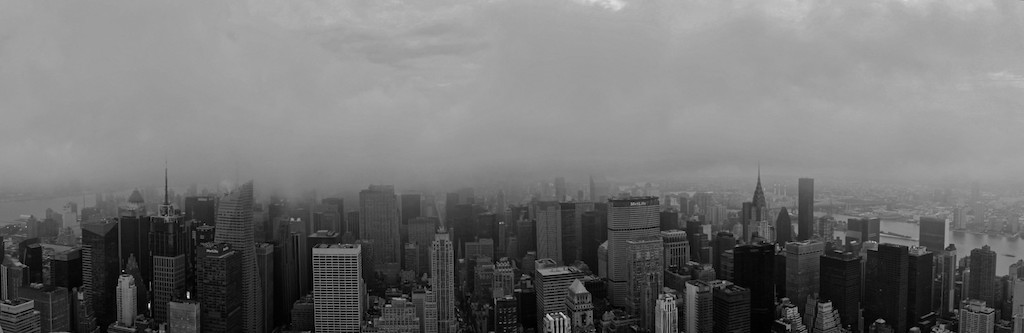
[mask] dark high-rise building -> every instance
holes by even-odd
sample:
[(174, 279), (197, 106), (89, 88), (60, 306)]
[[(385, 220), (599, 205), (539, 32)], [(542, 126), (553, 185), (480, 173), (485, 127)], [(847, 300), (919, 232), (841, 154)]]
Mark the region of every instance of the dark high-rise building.
[(820, 257), (820, 295), (819, 300), (830, 301), (838, 312), (843, 327), (851, 327), (853, 332), (860, 332), (858, 325), (861, 291), (861, 259), (857, 253), (837, 251), (827, 251), (824, 255)]
[(877, 250), (868, 249), (867, 254), (867, 264), (865, 288), (864, 321), (866, 323), (882, 319), (894, 328), (896, 332), (906, 332), (908, 328), (907, 311), (908, 307), (907, 303), (909, 290), (908, 284), (909, 276), (909, 263), (908, 246), (884, 243), (878, 245)]
[(26, 285), (33, 283), (43, 283), (43, 257), (42, 248), (40, 244), (39, 238), (28, 238), (19, 243), (18, 252), (18, 258), (23, 264), (28, 266), (29, 270), (29, 274), (25, 276), (24, 283)]
[(215, 208), (216, 204), (216, 198), (211, 196), (193, 196), (185, 198), (184, 210), (183, 212), (185, 220), (197, 220), (203, 223), (213, 226), (216, 222), (215, 218), (216, 214)]
[(344, 200), (341, 198), (330, 197), (332, 198), (323, 198), (320, 202), (324, 205), (329, 205), (335, 207), (338, 218), (337, 223), (339, 224), (330, 230), (332, 230), (342, 235), (344, 235), (347, 230), (346, 225), (346, 216), (344, 208)]
[(666, 210), (659, 213), (659, 221), (660, 229), (663, 231), (678, 229), (682, 226), (679, 225), (679, 213), (674, 210)]
[(519, 253), (516, 254), (516, 259), (520, 260), (525, 256), (527, 252), (536, 251), (537, 248), (536, 221), (531, 219), (521, 220), (517, 222), (517, 246)]
[(819, 292), (820, 262), (820, 258), (824, 251), (824, 243), (814, 240), (792, 242), (785, 244), (786, 258), (786, 296), (790, 298), (795, 304), (806, 304), (808, 298)]
[(352, 211), (345, 214), (346, 218), (344, 220), (346, 233), (351, 234), (352, 239), (361, 239), (362, 236), (360, 230), (360, 215), (359, 211)]
[(856, 240), (859, 244), (863, 244), (869, 241), (880, 242), (880, 219), (876, 218), (862, 218), (858, 219), (847, 219), (847, 230), (845, 238), (845, 243), (850, 243)]
[(598, 224), (598, 213), (594, 211), (588, 211), (581, 214), (581, 259), (592, 270), (596, 271), (598, 264), (597, 250), (601, 243), (598, 238), (599, 227)]
[(269, 330), (274, 327), (274, 311), (275, 307), (274, 302), (274, 246), (270, 243), (255, 244), (256, 250), (257, 273), (259, 274), (259, 296), (262, 297), (263, 315), (261, 319), (263, 322), (263, 326)]
[(120, 241), (119, 251), (120, 257), (119, 261), (121, 269), (125, 269), (129, 257), (135, 257), (140, 267), (142, 282), (136, 281), (137, 285), (147, 285), (152, 279), (152, 256), (150, 255), (149, 234), (151, 227), (151, 217), (142, 215), (135, 215), (134, 211), (130, 214), (126, 214), (127, 211), (122, 210), (122, 214), (119, 218), (118, 225), (118, 229)]
[(104, 220), (96, 222), (82, 224), (82, 256), (83, 288), (88, 295), (88, 302), (92, 308), (96, 319), (96, 325), (105, 327), (115, 321), (115, 311), (116, 305), (115, 288), (120, 271), (118, 252), (118, 224), (116, 220)]
[(187, 289), (187, 283), (188, 272), (192, 271), (188, 259), (190, 238), (184, 222), (184, 217), (175, 211), (168, 198), (165, 186), (165, 198), (163, 204), (158, 207), (157, 215), (150, 217), (150, 231), (147, 236), (153, 263), (152, 280), (152, 314), (154, 319), (159, 322), (168, 322), (168, 303), (175, 300), (184, 299)]
[(940, 253), (940, 257), (937, 263), (940, 268), (935, 270), (938, 273), (939, 287), (935, 296), (940, 305), (937, 307), (940, 316), (945, 317), (949, 316), (956, 307), (959, 298), (956, 295), (956, 275), (958, 263), (957, 258), (957, 250), (954, 244), (950, 244)]
[(36, 284), (26, 287), (22, 287), (20, 291), (20, 296), (24, 299), (28, 299), (34, 301), (34, 309), (40, 312), (41, 332), (63, 332), (70, 331), (71, 324), (69, 312), (71, 308), (69, 302), (70, 298), (67, 289), (48, 285)]
[(230, 244), (232, 249), (238, 256), (241, 263), (238, 279), (241, 285), (241, 293), (236, 296), (242, 301), (242, 323), (240, 329), (247, 332), (262, 332), (263, 315), (262, 297), (259, 296), (259, 287), (261, 283), (257, 271), (255, 253), (255, 239), (252, 208), (253, 204), (253, 183), (250, 181), (220, 199), (217, 212), (217, 221), (215, 238), (217, 242)]
[(775, 251), (775, 245), (762, 243), (743, 245), (734, 248), (734, 281), (738, 286), (750, 289), (751, 301), (751, 332), (769, 332), (771, 325), (774, 320), (775, 296), (774, 286)]
[(576, 205), (572, 202), (561, 202), (559, 205), (559, 221), (561, 224), (561, 246), (560, 246), (562, 257), (556, 259), (560, 259), (563, 264), (570, 265), (580, 258), (581, 230), (580, 221), (575, 218), (576, 214)]
[(814, 234), (814, 225), (815, 219), (813, 215), (814, 209), (814, 180), (811, 178), (800, 178), (798, 181), (798, 231), (797, 240), (809, 240)]
[(920, 217), (919, 222), (919, 245), (926, 247), (930, 251), (934, 253), (938, 253), (942, 251), (947, 243), (946, 238), (949, 228), (944, 218), (926, 217)]
[(980, 300), (984, 301), (992, 307), (996, 307), (995, 298), (995, 277), (996, 252), (992, 251), (989, 245), (985, 245), (981, 248), (972, 249), (969, 262), (970, 274), (968, 289), (968, 298)]
[(784, 244), (788, 242), (793, 240), (792, 233), (792, 224), (790, 216), (788, 211), (786, 207), (782, 207), (776, 219), (775, 225), (776, 237), (775, 239), (777, 243)]
[(360, 228), (362, 235), (361, 239), (374, 241), (373, 260), (378, 263), (377, 267), (382, 267), (386, 264), (395, 264), (400, 263), (401, 253), (400, 224), (399, 207), (393, 186), (377, 185), (371, 185), (368, 189), (360, 191)]
[(82, 267), (82, 258), (80, 249), (74, 248), (55, 253), (51, 261), (51, 267), (52, 283), (54, 286), (63, 287), (69, 290), (76, 288), (81, 287), (83, 274)]
[(197, 265), (197, 278), (198, 300), (202, 306), (201, 325), (203, 332), (243, 332), (242, 266), (239, 254), (228, 243), (204, 243), (198, 252), (199, 258)]
[[(712, 242), (712, 247), (713, 251), (712, 258), (712, 265), (719, 279), (723, 279), (724, 275), (722, 260), (723, 255), (725, 251), (732, 250), (736, 245), (736, 240), (732, 232), (722, 231), (716, 234), (715, 238)], [(727, 265), (733, 265), (730, 261)]]
[(401, 244), (409, 243), (408, 225), (411, 220), (422, 215), (421, 200), (421, 195), (413, 193), (400, 194), (400, 222), (401, 220), (400, 228)]
[(713, 304), (712, 308), (713, 316), (713, 332), (751, 332), (751, 322), (750, 318), (751, 312), (751, 294), (749, 289), (730, 284), (727, 284), (713, 289)]
[(929, 323), (934, 315), (932, 309), (932, 286), (934, 273), (933, 266), (934, 254), (926, 248), (922, 246), (912, 246), (908, 252), (909, 256), (908, 265), (908, 293), (907, 302), (908, 310), (907, 319), (910, 323), (907, 325), (921, 327), (920, 323)]

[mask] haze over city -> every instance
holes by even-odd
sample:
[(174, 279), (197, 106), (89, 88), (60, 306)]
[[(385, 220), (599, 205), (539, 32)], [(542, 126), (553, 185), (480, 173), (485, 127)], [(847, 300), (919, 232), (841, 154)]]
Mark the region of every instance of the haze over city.
[(622, 180), (671, 179), (723, 176), (749, 178), (758, 160), (771, 175), (919, 182), (983, 181), (991, 183), (1020, 182), (1024, 90), (1022, 1), (706, 1), (550, 0), (444, 1), (181, 1), (0, 2), (0, 180), (5, 187), (23, 189), (78, 181), (92, 188), (122, 188), (158, 184), (165, 158), (181, 182), (217, 183), (237, 178), (301, 186), (383, 183), (462, 186), (493, 178), (537, 179), (559, 174), (599, 175)]

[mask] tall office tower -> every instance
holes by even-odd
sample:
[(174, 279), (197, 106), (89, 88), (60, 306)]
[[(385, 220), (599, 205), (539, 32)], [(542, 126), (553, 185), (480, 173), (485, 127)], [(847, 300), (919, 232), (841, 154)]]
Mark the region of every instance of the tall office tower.
[(649, 238), (636, 239), (627, 241), (627, 249), (630, 259), (627, 263), (627, 268), (629, 272), (628, 281), (629, 290), (626, 299), (626, 306), (628, 311), (638, 317), (646, 330), (652, 330), (654, 322), (654, 306), (658, 296), (661, 292), (664, 284), (663, 279), (664, 268), (663, 263), (663, 245), (660, 237), (647, 237)]
[(940, 304), (939, 311), (939, 315), (945, 317), (951, 314), (958, 304), (958, 300), (956, 296), (956, 273), (958, 264), (957, 257), (957, 250), (954, 244), (949, 244), (941, 253), (939, 260), (940, 269), (938, 269), (941, 288), (937, 292), (936, 296), (939, 300)]
[(183, 214), (185, 215), (184, 220), (197, 220), (201, 222), (200, 224), (207, 224), (214, 226), (216, 222), (216, 212), (215, 208), (216, 202), (216, 198), (212, 196), (191, 196), (185, 198), (184, 209)]
[(184, 298), (187, 290), (186, 283), (188, 272), (192, 271), (187, 256), (190, 241), (188, 231), (184, 223), (184, 217), (176, 212), (170, 202), (165, 176), (165, 194), (163, 203), (158, 207), (157, 215), (150, 217), (150, 230), (148, 236), (153, 268), (152, 277), (152, 314), (154, 319), (159, 322), (167, 322), (167, 303), (173, 300)]
[(258, 294), (262, 297), (263, 313), (263, 326), (269, 330), (274, 327), (275, 312), (274, 295), (274, 245), (270, 243), (255, 244), (256, 250), (257, 272), (259, 276), (260, 285), (259, 286), (260, 293)]
[(523, 258), (527, 253), (536, 251), (537, 247), (537, 236), (536, 232), (537, 224), (536, 220), (527, 219), (517, 221), (516, 225), (517, 231), (516, 235), (518, 252), (515, 256), (516, 259), (523, 260)]
[(567, 192), (565, 180), (563, 177), (556, 177), (554, 182), (555, 190), (555, 201), (561, 201), (566, 200), (566, 196)]
[(679, 332), (679, 316), (675, 296), (671, 293), (661, 293), (656, 301), (655, 310), (655, 316), (654, 333), (674, 333)]
[[(791, 302), (788, 298), (782, 298), (779, 305), (776, 308), (776, 316), (778, 319), (773, 322), (771, 331), (774, 333), (809, 333), (807, 327), (803, 324), (803, 320), (800, 315), (798, 307)], [(852, 331), (856, 333), (860, 331)]]
[(393, 185), (371, 185), (368, 189), (360, 191), (360, 207), (359, 207), (361, 239), (374, 240), (373, 256), (375, 262), (383, 264), (400, 262), (401, 250), (400, 232), (399, 228), (400, 222), (399, 209)]
[(697, 215), (704, 215), (708, 212), (714, 201), (713, 198), (713, 194), (709, 192), (698, 192), (693, 195), (692, 205), (696, 211), (692, 210), (690, 216)]
[[(741, 240), (745, 243), (750, 243), (754, 241), (751, 239), (752, 229), (752, 225), (754, 222), (753, 212), (754, 214), (754, 207), (752, 202), (744, 202), (741, 204), (740, 219), (739, 224), (735, 226), (733, 230), (739, 234)], [(688, 227), (688, 232), (690, 232)]]
[(993, 333), (996, 319), (995, 314), (995, 309), (987, 306), (985, 302), (981, 300), (972, 299), (963, 302), (960, 313), (960, 328), (959, 332), (964, 333)]
[(690, 247), (684, 231), (678, 230), (668, 230), (664, 231), (661, 231), (661, 236), (664, 247), (663, 255), (664, 261), (663, 265), (666, 269), (673, 266), (678, 267), (683, 267), (689, 260), (689, 249)]
[(25, 278), (26, 284), (31, 283), (43, 283), (43, 253), (39, 238), (30, 238), (22, 241), (18, 244), (18, 252), (17, 257), (22, 264), (28, 266), (28, 274)]
[(576, 278), (569, 287), (565, 301), (566, 313), (570, 319), (573, 332), (595, 332), (594, 313), (594, 308), (592, 294), (588, 291), (580, 280)]
[(293, 331), (313, 331), (315, 326), (314, 303), (313, 296), (312, 294), (308, 294), (297, 300), (291, 305), (290, 320), (290, 326)]
[(538, 258), (550, 258), (561, 262), (563, 260), (562, 251), (562, 245), (563, 226), (561, 222), (560, 206), (558, 202), (550, 201), (539, 201), (531, 204), (531, 214), (536, 224), (536, 249)]
[(133, 326), (137, 312), (137, 294), (135, 280), (130, 274), (122, 274), (118, 279), (118, 284), (116, 289), (117, 305), (116, 303), (117, 319), (117, 324), (125, 327), (129, 327)]
[(733, 263), (730, 261), (726, 263), (723, 262), (723, 256), (726, 251), (731, 251), (736, 245), (736, 239), (732, 233), (725, 231), (721, 231), (716, 234), (714, 240), (712, 240), (712, 247), (713, 251), (712, 258), (712, 265), (718, 275), (718, 279), (729, 280), (722, 277), (724, 273), (723, 266), (727, 265), (732, 268)]
[(81, 249), (73, 248), (55, 253), (51, 261), (52, 283), (54, 286), (63, 287), (69, 290), (73, 288), (77, 288), (82, 286), (82, 262)]
[(313, 283), (315, 330), (322, 332), (359, 332), (361, 328), (363, 293), (362, 281), (360, 277), (361, 263), (360, 245), (355, 244), (322, 244), (313, 248)]
[(599, 233), (603, 228), (606, 232), (606, 227), (598, 226), (598, 218), (602, 219), (606, 217), (600, 217), (597, 211), (586, 211), (581, 214), (581, 228), (582, 232), (581, 249), (581, 260), (589, 267), (593, 270), (596, 270), (598, 266), (597, 251), (602, 242), (599, 241)]
[(813, 215), (814, 211), (814, 179), (810, 178), (800, 178), (798, 181), (798, 231), (797, 240), (808, 240), (814, 233), (814, 221), (815, 219)]
[(94, 311), (97, 326), (104, 327), (115, 321), (116, 298), (113, 292), (116, 286), (120, 270), (118, 251), (118, 223), (114, 220), (104, 220), (96, 222), (82, 224), (82, 256), (83, 288), (89, 298), (89, 303)]
[(471, 261), (477, 258), (487, 257), (488, 258), (494, 258), (494, 253), (493, 240), (486, 238), (482, 238), (477, 241), (465, 243), (465, 250), (463, 258)]
[(827, 251), (820, 259), (820, 301), (830, 301), (832, 305), (838, 312), (843, 327), (851, 327), (854, 332), (859, 332), (858, 318), (860, 308), (862, 265), (860, 256), (855, 253), (838, 251)]
[(792, 224), (791, 220), (790, 215), (786, 207), (782, 207), (776, 219), (775, 224), (776, 237), (775, 238), (776, 242), (779, 243), (784, 244), (793, 240)]
[(437, 333), (454, 333), (457, 329), (457, 324), (455, 310), (454, 279), (454, 247), (449, 234), (445, 228), (441, 227), (438, 231), (432, 244), (430, 253), (431, 273), (431, 286), (437, 300)]
[(942, 252), (946, 244), (947, 234), (949, 229), (946, 219), (942, 218), (928, 217), (920, 217), (919, 222), (919, 232), (920, 236), (919, 245), (926, 247), (930, 251), (937, 253)]
[[(750, 242), (753, 232), (757, 230), (753, 228), (758, 222), (767, 221), (770, 219), (768, 211), (769, 209), (765, 196), (761, 182), (760, 169), (758, 166), (758, 171), (757, 182), (751, 203), (750, 220), (743, 223), (747, 226), (745, 238), (746, 241)], [(760, 236), (764, 237), (775, 236), (763, 232)]]
[(23, 299), (17, 300), (6, 300), (0, 303), (0, 331), (9, 332), (37, 333), (41, 332), (40, 312), (34, 309), (34, 301)]
[(337, 225), (333, 228), (329, 229), (343, 235), (347, 232), (346, 227), (344, 203), (343, 198), (333, 197), (321, 199), (321, 204), (324, 205), (335, 208), (337, 219), (336, 221)]
[(751, 327), (750, 315), (751, 313), (750, 307), (751, 295), (749, 289), (737, 286), (727, 282), (719, 286), (713, 287), (713, 332), (751, 332)]
[(124, 270), (129, 257), (134, 256), (140, 265), (142, 281), (137, 281), (141, 285), (146, 285), (152, 281), (152, 265), (150, 253), (149, 236), (151, 225), (151, 219), (147, 214), (144, 201), (139, 191), (135, 189), (128, 200), (127, 205), (118, 209), (119, 257), (120, 268)]
[(5, 255), (3, 259), (2, 266), (0, 266), (0, 288), (2, 288), (2, 297), (0, 297), (0, 301), (14, 301), (20, 298), (19, 293), (20, 287), (25, 286), (24, 279), (26, 279), (28, 267), (21, 263), (15, 258)]
[(519, 327), (518, 304), (516, 298), (512, 296), (503, 296), (494, 299), (494, 313), (495, 333), (519, 333)]
[[(534, 285), (536, 292), (536, 317), (539, 321), (548, 314), (560, 313), (566, 311), (566, 307), (565, 300), (569, 292), (569, 288), (575, 280), (583, 278), (584, 273), (575, 267), (569, 266), (562, 266), (552, 259), (547, 258), (537, 260), (535, 264)], [(543, 322), (538, 321), (538, 327), (543, 327)]]
[(660, 232), (658, 214), (660, 205), (657, 197), (634, 197), (619, 199), (609, 199), (609, 204), (607, 216), (608, 251), (608, 257), (609, 299), (614, 306), (625, 306), (627, 302), (629, 273), (628, 264), (630, 260), (627, 241), (658, 236)]
[(495, 266), (492, 285), (494, 297), (501, 297), (513, 295), (515, 284), (515, 269), (513, 265), (513, 261), (506, 257), (501, 257), (495, 264)]
[(582, 233), (580, 220), (576, 218), (576, 204), (572, 202), (563, 202), (559, 204), (559, 218), (561, 237), (559, 248), (561, 255), (558, 259), (563, 263), (569, 265), (580, 259), (580, 254)]
[(571, 321), (565, 313), (558, 312), (556, 313), (552, 313), (546, 314), (543, 318), (544, 333), (572, 333)]
[(968, 298), (981, 300), (988, 304), (995, 304), (995, 289), (994, 291), (995, 276), (996, 254), (989, 245), (985, 245), (981, 248), (972, 249), (970, 257), (970, 272), (971, 270)]
[(1012, 286), (1012, 302), (1011, 308), (1012, 312), (1011, 315), (1016, 316), (1024, 316), (1024, 277), (1018, 277), (1013, 281)]
[(659, 223), (661, 231), (673, 230), (681, 228), (680, 224), (679, 215), (678, 211), (672, 210), (664, 210), (659, 213)]
[(742, 245), (734, 248), (734, 281), (736, 285), (750, 289), (751, 297), (751, 326), (752, 332), (768, 332), (774, 319), (773, 312), (775, 305), (775, 293), (774, 289), (775, 283), (775, 246), (771, 244), (759, 244), (755, 245)]
[(261, 282), (257, 273), (252, 209), (253, 205), (253, 182), (249, 181), (237, 189), (223, 196), (218, 205), (215, 235), (216, 242), (230, 244), (232, 249), (238, 254), (241, 265), (242, 330), (248, 332), (262, 332), (263, 314), (262, 296), (259, 295)]
[(824, 243), (813, 240), (804, 240), (806, 241), (791, 242), (786, 244), (786, 295), (796, 304), (805, 304), (808, 297), (819, 292), (820, 258), (824, 252)]
[(908, 288), (907, 309), (908, 313), (907, 318), (910, 326), (922, 326), (918, 323), (933, 321), (932, 299), (933, 267), (934, 255), (926, 247), (920, 246), (911, 246), (908, 252), (909, 256), (908, 263)]
[(811, 239), (817, 239), (823, 242), (827, 242), (831, 241), (834, 237), (834, 232), (836, 221), (831, 215), (827, 215), (816, 219), (815, 234)]
[(21, 288), (20, 295), (23, 299), (31, 300), (34, 304), (34, 309), (40, 312), (41, 330), (45, 332), (56, 332), (71, 331), (71, 326), (69, 310), (70, 308), (68, 290), (62, 287), (46, 286), (39, 284), (33, 284), (30, 286)]
[(436, 230), (440, 225), (440, 221), (435, 217), (417, 217), (410, 220), (407, 226), (409, 242), (416, 244), (418, 256), (418, 265), (414, 270), (420, 275), (430, 273), (430, 264), (429, 253), (435, 237)]
[(806, 312), (804, 316), (804, 322), (811, 332), (818, 333), (840, 333), (844, 332), (840, 316), (838, 310), (833, 307), (833, 303), (829, 301), (817, 300), (811, 296), (806, 306)]
[(878, 245), (877, 250), (868, 250), (867, 260), (864, 305), (864, 322), (872, 322), (878, 319), (883, 319), (898, 332), (906, 332), (908, 328), (907, 312), (908, 282), (908, 269), (909, 263), (908, 246), (884, 243)]
[(173, 301), (168, 303), (168, 320), (167, 324), (169, 332), (195, 333), (200, 333), (201, 313), (200, 302), (193, 300), (182, 300), (180, 301)]
[(242, 321), (242, 266), (240, 254), (228, 243), (202, 243), (197, 260), (197, 300), (201, 304), (202, 310), (200, 325), (204, 332), (243, 332)]
[(73, 319), (72, 326), (76, 329), (73, 331), (80, 332), (95, 333), (100, 331), (96, 325), (96, 320), (93, 314), (90, 304), (90, 298), (87, 292), (74, 288), (71, 292), (71, 297), (70, 297), (73, 315)]
[(880, 219), (876, 218), (862, 218), (858, 219), (847, 219), (847, 230), (845, 238), (845, 243), (850, 243), (853, 241), (863, 244), (869, 241), (880, 242)]
[(967, 217), (967, 208), (962, 206), (958, 206), (954, 208), (953, 215), (953, 225), (956, 230), (965, 230), (967, 227), (968, 218)]
[(422, 215), (422, 211), (421, 204), (422, 200), (420, 194), (411, 193), (400, 194), (400, 222), (401, 220), (400, 228), (401, 240), (403, 244), (409, 242), (408, 226), (411, 220)]
[(680, 322), (685, 324), (684, 332), (691, 333), (709, 333), (713, 331), (714, 320), (713, 313), (713, 295), (712, 286), (707, 282), (699, 280), (691, 280), (686, 282), (685, 289), (685, 300), (683, 310), (684, 314)]

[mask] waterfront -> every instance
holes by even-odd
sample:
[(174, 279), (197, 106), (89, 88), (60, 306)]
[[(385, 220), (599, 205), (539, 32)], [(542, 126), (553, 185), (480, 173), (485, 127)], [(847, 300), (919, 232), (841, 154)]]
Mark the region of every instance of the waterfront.
[[(971, 250), (988, 244), (997, 254), (997, 262), (996, 273), (1001, 276), (1008, 273), (1009, 265), (1024, 258), (1024, 247), (1021, 240), (997, 235), (978, 234), (956, 231), (950, 231), (947, 237), (947, 242), (956, 245), (959, 259), (969, 255)], [(883, 220), (881, 224), (881, 230), (894, 233), (910, 236), (910, 239), (881, 235), (881, 242), (885, 242), (910, 246), (918, 245), (919, 233), (919, 225), (898, 220)], [(833, 217), (838, 221), (844, 221), (854, 216), (833, 214)], [(835, 231), (835, 237), (845, 237), (845, 231)], [(1004, 255), (1009, 254), (1014, 255), (1014, 257)]]

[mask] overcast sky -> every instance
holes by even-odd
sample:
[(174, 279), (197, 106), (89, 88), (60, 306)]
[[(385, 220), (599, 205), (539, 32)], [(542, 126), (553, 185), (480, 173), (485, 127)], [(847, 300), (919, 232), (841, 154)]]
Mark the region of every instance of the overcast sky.
[(756, 161), (773, 174), (888, 179), (1019, 178), (1024, 167), (1024, 1), (828, 0), (567, 0), (265, 1), (0, 1), (0, 186), (81, 180), (89, 184), (119, 179), (158, 184), (165, 155), (174, 174), (191, 181), (212, 182), (240, 177), (306, 183), (322, 179), (351, 184), (424, 182), (516, 176), (546, 177), (594, 173), (613, 178), (628, 174), (671, 177), (752, 173)]

